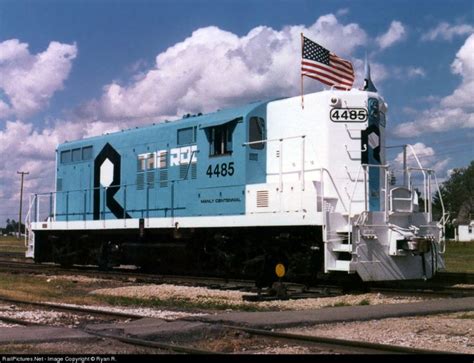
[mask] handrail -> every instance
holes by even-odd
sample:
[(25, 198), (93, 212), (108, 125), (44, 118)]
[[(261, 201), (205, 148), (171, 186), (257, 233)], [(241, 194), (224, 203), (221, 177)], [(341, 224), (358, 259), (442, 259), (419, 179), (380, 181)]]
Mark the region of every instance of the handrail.
[(307, 136), (305, 135), (298, 135), (296, 136), (292, 136), (279, 138), (262, 140), (255, 141), (242, 143), (242, 146), (246, 146), (256, 144), (266, 143), (270, 142), (286, 140), (291, 139), (301, 138), (305, 138)]
[(351, 152), (366, 152), (367, 150), (367, 144), (364, 144), (362, 149), (349, 150), (346, 144), (343, 146), (345, 146), (346, 152), (350, 153)]
[(186, 180), (188, 176), (189, 170), (192, 164), (193, 158), (194, 156), (197, 152), (197, 150), (193, 150), (191, 154), (189, 162), (187, 166), (186, 172), (184, 178), (182, 178), (182, 180)]
[[(348, 224), (349, 222), (351, 217), (352, 211), (352, 202), (354, 199), (356, 188), (359, 182), (359, 178), (360, 172), (362, 168), (362, 163), (359, 167), (358, 172), (356, 177), (356, 181), (353, 188), (352, 195), (349, 200), (349, 209)], [(364, 194), (364, 206), (367, 197), (365, 193)]]
[(357, 180), (352, 177), (348, 169), (347, 165), (344, 165), (344, 167), (348, 176), (350, 181), (353, 182), (358, 181), (356, 182), (360, 182), (364, 180)]
[(323, 173), (326, 172), (329, 177), (336, 192), (339, 197), (339, 199), (344, 208), (345, 212), (348, 212), (347, 208), (344, 203), (341, 195), (333, 179), (331, 174), (328, 169), (324, 168), (316, 168), (315, 171), (318, 170), (320, 171), (321, 175), (321, 193), (322, 201), (324, 198), (324, 186)]
[(359, 140), (362, 138), (360, 137), (354, 137), (352, 136), (351, 131), (363, 131), (363, 129), (354, 128), (350, 128), (346, 125), (348, 124), (344, 124), (346, 131), (348, 134), (350, 139), (355, 140)]
[[(424, 195), (423, 193), (424, 205), (425, 212), (427, 209), (427, 196), (428, 198), (426, 187), (426, 172), (423, 167), (417, 156), (414, 147), (410, 144), (405, 145), (408, 146), (412, 153), (418, 165), (419, 169), (413, 168), (407, 168), (407, 170), (411, 169), (412, 170), (420, 170), (423, 174), (424, 181), (423, 185), (423, 189)], [(409, 174), (409, 180), (411, 180), (411, 174)]]
[[(445, 235), (445, 228), (446, 220), (444, 220), (444, 216), (446, 215), (445, 208), (441, 192), (437, 178), (435, 171), (433, 174), (434, 176), (435, 182), (437, 189), (442, 209), (442, 213), (443, 223), (442, 222), (443, 238)], [(443, 251), (442, 253), (444, 253)]]
[[(28, 242), (30, 229), (31, 221), (30, 222), (31, 210), (34, 202), (34, 198), (31, 198), (31, 194), (30, 196), (28, 212), (26, 213), (24, 221), (25, 221), (24, 226), (25, 224), (25, 247), (27, 247), (28, 246)], [(26, 230), (26, 229), (28, 229), (28, 234)]]
[[(389, 165), (387, 164), (380, 165), (372, 164), (360, 164), (356, 178), (353, 187), (352, 194), (349, 198), (349, 219), (352, 215), (352, 203), (354, 200), (355, 193), (359, 182), (364, 182), (365, 187), (364, 194), (364, 207), (367, 212), (368, 192), (366, 189), (368, 181), (367, 175), (368, 171), (371, 167), (383, 169), (385, 174), (384, 176), (385, 184), (384, 182), (385, 187), (384, 198), (385, 212), (387, 212), (388, 208), (387, 174)], [(359, 176), (362, 169), (364, 170), (364, 179), (359, 181)], [(353, 181), (350, 177), (349, 175), (350, 180)]]

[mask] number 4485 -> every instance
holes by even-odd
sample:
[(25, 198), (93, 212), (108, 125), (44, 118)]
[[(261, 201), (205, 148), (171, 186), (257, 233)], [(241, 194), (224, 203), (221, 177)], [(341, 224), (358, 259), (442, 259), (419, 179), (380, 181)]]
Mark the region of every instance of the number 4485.
[(206, 173), (211, 179), (214, 174), (217, 177), (223, 176), (221, 177), (232, 176), (234, 173), (234, 162), (228, 162), (230, 163), (226, 163), (216, 164), (214, 167), (211, 163), (208, 167)]

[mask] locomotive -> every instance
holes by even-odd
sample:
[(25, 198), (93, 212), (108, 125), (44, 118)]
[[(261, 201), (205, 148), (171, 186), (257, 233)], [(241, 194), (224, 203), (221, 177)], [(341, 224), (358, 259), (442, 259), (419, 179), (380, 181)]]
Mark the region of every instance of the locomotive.
[[(91, 264), (106, 268), (127, 263), (163, 273), (194, 273), (229, 276), (252, 276), (263, 282), (277, 270), (279, 275), (314, 277), (321, 274), (341, 274), (358, 276), (362, 281), (429, 279), (444, 267), (443, 221), (432, 220), (431, 196), (437, 183), (434, 171), (423, 167), (415, 154), (416, 166), (404, 165), (402, 185), (392, 185), (391, 166), (387, 164), (385, 137), (388, 105), (375, 88), (343, 90), (331, 89), (304, 95), (304, 109), (299, 97), (294, 97), (264, 101), (202, 115), (189, 115), (173, 122), (165, 122), (60, 144), (56, 151), (56, 191), (31, 195), (27, 220), (27, 256), (38, 262), (54, 262), (66, 266), (74, 264)], [(423, 199), (419, 199), (413, 181), (423, 179)], [(405, 155), (415, 150), (408, 145), (403, 148)]]

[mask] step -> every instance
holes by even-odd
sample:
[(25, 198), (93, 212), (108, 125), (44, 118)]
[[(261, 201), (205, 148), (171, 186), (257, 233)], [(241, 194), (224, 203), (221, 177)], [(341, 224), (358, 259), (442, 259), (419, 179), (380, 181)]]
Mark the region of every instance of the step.
[(328, 268), (329, 271), (349, 271), (350, 265), (350, 261), (346, 261), (336, 260), (336, 262), (335, 266), (331, 267)]
[(335, 252), (346, 252), (351, 253), (352, 251), (352, 244), (341, 244), (332, 248), (332, 251)]

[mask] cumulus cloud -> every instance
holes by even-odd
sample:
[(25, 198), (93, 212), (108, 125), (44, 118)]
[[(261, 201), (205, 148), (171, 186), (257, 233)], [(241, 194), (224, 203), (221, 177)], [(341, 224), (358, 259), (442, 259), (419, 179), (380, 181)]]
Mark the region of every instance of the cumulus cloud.
[[(105, 86), (101, 98), (91, 107), (90, 102), (87, 106), (89, 114), (95, 114), (102, 119), (133, 118), (144, 118), (155, 117), (159, 120), (185, 113), (205, 112), (251, 101), (298, 94), (299, 75), (300, 32), (339, 55), (350, 59), (356, 48), (367, 43), (367, 35), (359, 25), (354, 23), (342, 24), (333, 14), (320, 16), (309, 28), (301, 25), (289, 26), (277, 30), (264, 26), (258, 26), (242, 37), (214, 26), (198, 29), (183, 41), (176, 44), (157, 56), (154, 67), (145, 72), (128, 84), (121, 84), (114, 82)], [(308, 83), (308, 89), (320, 89), (324, 87), (316, 82)]]
[[(446, 176), (448, 172), (447, 167), (451, 158), (439, 158), (436, 154), (435, 150), (421, 142), (411, 145), (414, 151), (416, 156), (420, 162), (423, 167), (433, 169), (438, 175), (442, 177)], [(418, 167), (417, 161), (410, 146), (407, 150), (406, 159), (408, 167)], [(398, 171), (403, 169), (403, 151), (395, 156), (394, 163), (395, 167)]]
[(376, 41), (381, 49), (385, 49), (391, 46), (396, 43), (401, 41), (405, 39), (407, 34), (406, 30), (404, 26), (401, 22), (397, 21), (392, 21), (389, 28), (387, 32), (377, 37)]
[(474, 32), (474, 28), (471, 24), (466, 24), (452, 25), (446, 22), (440, 22), (436, 27), (431, 29), (422, 35), (421, 38), (422, 41), (433, 41), (438, 39), (442, 39), (450, 41), (456, 36), (459, 36), (471, 34)]
[(455, 59), (451, 65), (451, 71), (455, 74), (459, 74), (462, 78), (461, 84), (456, 88), (452, 94), (441, 99), (438, 105), (422, 112), (418, 118), (413, 121), (402, 123), (395, 130), (395, 134), (401, 137), (416, 137), (423, 133), (436, 132), (441, 132), (458, 128), (474, 128), (474, 106), (472, 102), (472, 97), (474, 93), (474, 35), (471, 35), (457, 53)]
[(465, 42), (456, 55), (456, 57), (451, 66), (452, 73), (459, 74), (462, 78), (462, 83), (453, 93), (442, 100), (441, 104), (446, 107), (454, 107), (469, 108), (471, 111), (474, 107), (473, 101), (474, 91), (474, 33)]
[(55, 150), (58, 144), (70, 140), (99, 135), (103, 133), (116, 131), (125, 125), (107, 123), (96, 121), (85, 123), (58, 120), (45, 129), (39, 130), (31, 123), (20, 120), (6, 121), (4, 130), (0, 130), (0, 155), (5, 156), (0, 158), (0, 180), (1, 190), (0, 216), (13, 210), (17, 211), (20, 191), (20, 180), (15, 172), (20, 170), (29, 172), (29, 176), (25, 176), (24, 193), (24, 207), (26, 208), (28, 197), (31, 193), (51, 192), (54, 188)]
[(49, 101), (55, 92), (62, 89), (71, 69), (73, 60), (77, 54), (77, 48), (75, 44), (65, 44), (53, 41), (46, 50), (35, 55), (29, 53), (28, 44), (22, 43), (17, 39), (10, 39), (0, 43), (0, 99), (0, 118), (15, 117), (28, 117), (41, 110), (48, 105)]

